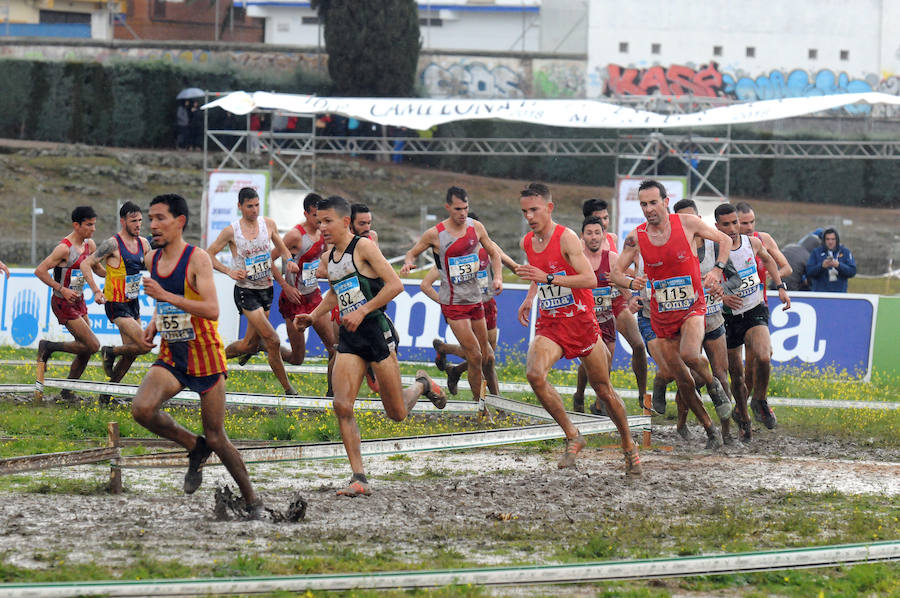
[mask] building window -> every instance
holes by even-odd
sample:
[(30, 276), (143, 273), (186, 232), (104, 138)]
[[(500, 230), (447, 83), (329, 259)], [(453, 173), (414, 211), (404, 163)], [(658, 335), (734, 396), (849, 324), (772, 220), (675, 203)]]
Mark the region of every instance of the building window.
[(301, 19), (302, 25), (319, 25), (319, 20), (318, 16), (306, 16)]
[(154, 0), (153, 5), (153, 16), (156, 18), (166, 18), (166, 6), (167, 2), (164, 0)]
[(619, 45), (619, 52), (622, 53), (628, 53), (629, 46), (628, 42), (620, 42)]
[(808, 58), (811, 60), (815, 60), (817, 59), (818, 53), (817, 49), (809, 49), (808, 52)]
[(657, 55), (661, 53), (661, 44), (657, 43), (653, 43), (652, 45), (651, 43), (651, 53)]
[(746, 47), (746, 57), (750, 58), (754, 58), (755, 56), (755, 47)]
[(39, 10), (39, 24), (91, 24), (91, 13), (85, 13), (69, 12), (48, 10)]
[(718, 57), (722, 56), (722, 52), (723, 50), (722, 46), (713, 46), (713, 55)]
[(420, 26), (443, 27), (443, 19), (436, 17), (424, 17), (419, 19)]
[(840, 53), (840, 60), (843, 61), (848, 61), (849, 59), (849, 51), (847, 50), (841, 50)]

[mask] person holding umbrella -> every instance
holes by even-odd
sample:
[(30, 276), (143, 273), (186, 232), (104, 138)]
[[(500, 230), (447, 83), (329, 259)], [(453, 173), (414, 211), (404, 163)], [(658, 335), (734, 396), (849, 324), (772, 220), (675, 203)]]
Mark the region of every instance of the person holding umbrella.
[(205, 96), (205, 92), (198, 88), (193, 87), (181, 90), (176, 97), (178, 104), (176, 111), (176, 149), (188, 149), (195, 145), (194, 135), (192, 135), (192, 122), (196, 109), (192, 104), (197, 104), (196, 99)]

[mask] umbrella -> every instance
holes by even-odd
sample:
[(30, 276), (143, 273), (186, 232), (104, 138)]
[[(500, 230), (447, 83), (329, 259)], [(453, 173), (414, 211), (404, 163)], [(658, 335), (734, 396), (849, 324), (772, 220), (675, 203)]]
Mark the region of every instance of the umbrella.
[(199, 98), (205, 96), (205, 91), (201, 89), (197, 88), (186, 88), (181, 90), (176, 97), (176, 100), (182, 100)]

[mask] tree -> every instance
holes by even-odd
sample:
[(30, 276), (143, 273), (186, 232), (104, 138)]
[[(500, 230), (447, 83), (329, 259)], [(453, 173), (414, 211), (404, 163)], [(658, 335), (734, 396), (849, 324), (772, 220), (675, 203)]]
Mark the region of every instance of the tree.
[(311, 6), (318, 11), (319, 17), (324, 24), (324, 35), (328, 57), (328, 70), (335, 87), (335, 95), (366, 97), (409, 97), (413, 95), (421, 45), (416, 0), (311, 0)]

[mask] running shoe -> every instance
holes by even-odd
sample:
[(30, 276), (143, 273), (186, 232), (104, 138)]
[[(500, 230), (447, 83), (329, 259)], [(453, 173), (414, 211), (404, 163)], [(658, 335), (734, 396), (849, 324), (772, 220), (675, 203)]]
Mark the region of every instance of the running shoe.
[(681, 426), (676, 426), (676, 431), (682, 439), (687, 440), (691, 439), (691, 434), (686, 424)]
[(666, 411), (666, 387), (654, 384), (652, 395), (652, 407), (655, 412), (661, 415), (665, 415)]
[(716, 426), (712, 425), (706, 429), (707, 439), (705, 449), (716, 449), (722, 447), (722, 441), (718, 433)]
[(708, 393), (715, 407), (717, 416), (721, 419), (726, 419), (731, 415), (733, 408), (731, 401), (724, 389), (721, 383), (717, 378), (713, 377), (712, 382), (708, 387)]
[(599, 398), (598, 398), (590, 405), (589, 410), (591, 414), (599, 416), (608, 417), (605, 406), (604, 404), (600, 402)]
[(749, 419), (745, 420), (740, 416), (739, 412), (735, 409), (732, 414), (732, 418), (738, 426), (739, 430), (739, 440), (744, 443), (750, 442), (752, 435), (752, 428)]
[(379, 386), (373, 370), (370, 364), (367, 364), (365, 373), (366, 379), (367, 384), (372, 391), (377, 394), (380, 392)]
[(558, 459), (558, 468), (562, 469), (574, 466), (578, 453), (586, 446), (586, 442), (580, 432), (574, 439), (566, 439), (566, 449), (562, 456)]
[(193, 494), (200, 486), (202, 482), (202, 465), (209, 457), (213, 451), (208, 446), (203, 436), (198, 436), (196, 442), (195, 446), (188, 454), (189, 464), (188, 469), (185, 475), (183, 489), (186, 494)]
[(629, 451), (622, 451), (625, 459), (625, 474), (629, 477), (637, 477), (642, 476), (642, 469), (641, 462), (637, 446), (636, 445)]
[(337, 491), (337, 495), (350, 497), (367, 496), (371, 494), (371, 490), (367, 482), (361, 480), (354, 476), (353, 476), (350, 481), (349, 485), (345, 488)]
[(112, 346), (102, 346), (100, 351), (103, 369), (107, 377), (112, 378), (115, 361), (115, 357)]
[(68, 389), (61, 389), (59, 395), (60, 402), (69, 403), (74, 403), (79, 401), (78, 397), (75, 394), (72, 390)]
[(444, 409), (447, 401), (446, 397), (440, 387), (428, 375), (424, 370), (417, 370), (415, 380), (423, 385), (423, 390), (422, 395), (429, 399), (438, 409)]
[(462, 372), (462, 368), (454, 367), (448, 368), (447, 373), (447, 386), (448, 390), (452, 395), (456, 395), (458, 391), (458, 385)]
[(584, 397), (583, 393), (581, 394), (573, 394), (573, 411), (581, 413), (585, 413), (584, 401)]
[(51, 358), (53, 352), (50, 348), (50, 341), (46, 340), (39, 341), (37, 356), (37, 361), (45, 363)]
[(267, 513), (262, 499), (257, 499), (256, 503), (248, 504), (247, 509), (246, 519), (252, 521), (259, 521), (265, 519), (267, 515)]
[(246, 353), (241, 355), (238, 360), (238, 364), (241, 366), (245, 366), (253, 356), (255, 356), (257, 352)]
[(758, 401), (752, 398), (750, 402), (750, 407), (753, 412), (755, 419), (759, 422), (764, 424), (766, 428), (770, 430), (775, 429), (777, 423), (777, 419), (772, 409), (768, 405), (767, 401)]
[(434, 361), (436, 367), (441, 371), (446, 371), (447, 366), (446, 355), (440, 349), (444, 344), (438, 339), (434, 339), (433, 344), (436, 354)]

